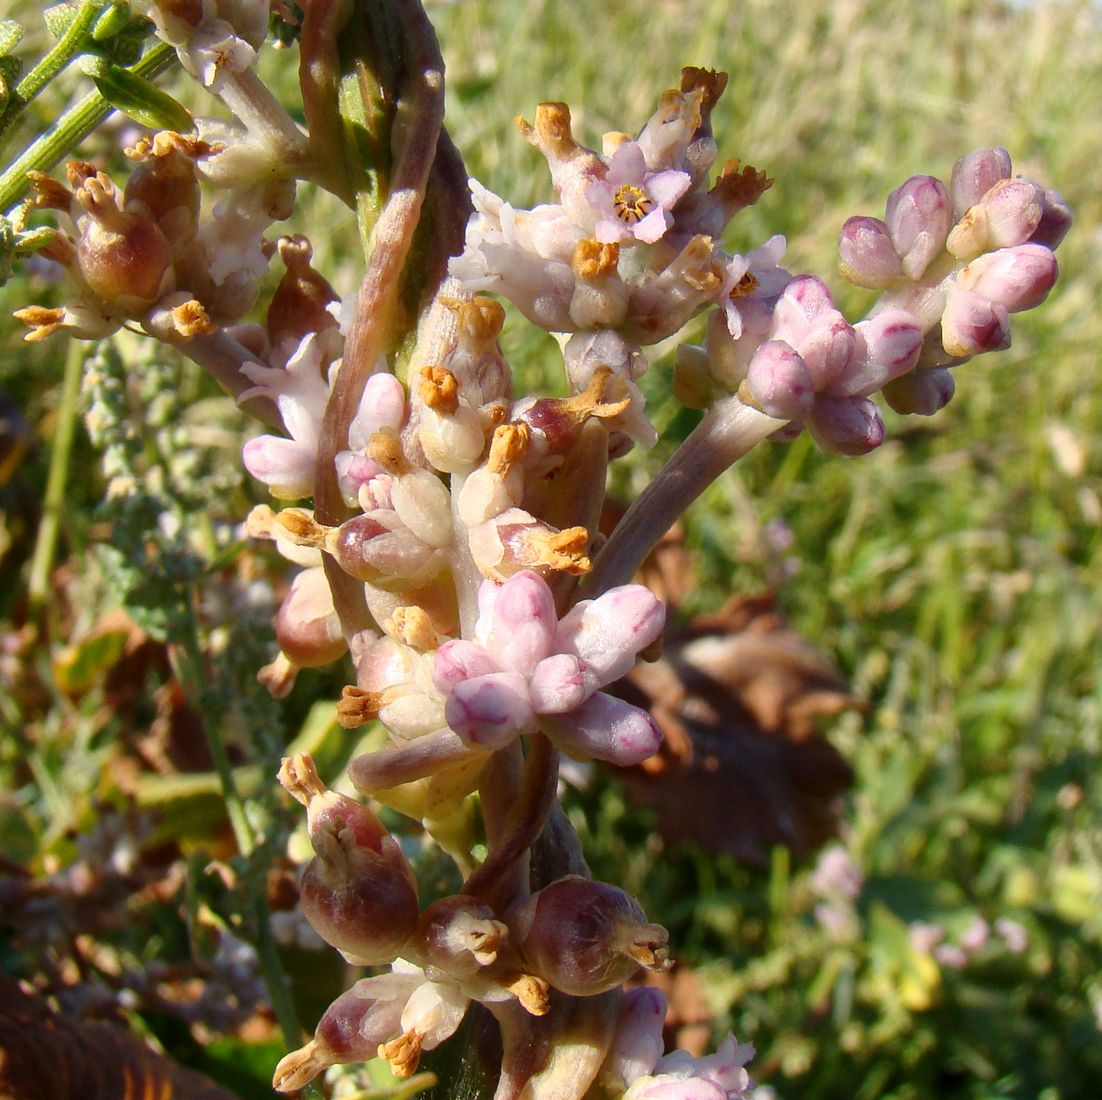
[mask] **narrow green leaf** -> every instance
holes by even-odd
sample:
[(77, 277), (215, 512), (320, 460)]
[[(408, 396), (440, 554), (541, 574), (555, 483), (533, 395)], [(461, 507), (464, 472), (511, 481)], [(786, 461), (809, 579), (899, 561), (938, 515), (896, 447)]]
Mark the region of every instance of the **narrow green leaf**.
[(168, 129), (184, 133), (195, 127), (190, 113), (174, 98), (158, 88), (150, 81), (128, 70), (111, 65), (101, 75), (93, 77), (96, 88), (108, 103), (141, 124), (156, 129)]
[(9, 54), (21, 40), (24, 33), (22, 27), (17, 23), (11, 20), (0, 20), (0, 56)]
[(75, 21), (79, 11), (80, 5), (73, 3), (61, 3), (43, 10), (43, 17), (49, 32), (55, 39), (60, 40), (68, 31)]

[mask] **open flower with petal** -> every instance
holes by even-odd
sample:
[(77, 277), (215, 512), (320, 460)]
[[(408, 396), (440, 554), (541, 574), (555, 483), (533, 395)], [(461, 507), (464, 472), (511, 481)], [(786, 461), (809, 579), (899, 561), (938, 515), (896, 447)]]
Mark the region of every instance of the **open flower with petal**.
[(739, 1044), (730, 1033), (715, 1055), (696, 1058), (680, 1049), (660, 1059), (654, 1068), (653, 1075), (638, 1078), (623, 1096), (623, 1100), (736, 1100), (753, 1096), (751, 1078), (744, 1067), (754, 1054), (754, 1047), (749, 1044)]
[(523, 571), (499, 586), (487, 580), (479, 590), (480, 611), (475, 640), (447, 641), (436, 653), (434, 676), (436, 687), (446, 695), (445, 714), (449, 725), (467, 744), (497, 749), (518, 736), (540, 730), (571, 756), (602, 759), (623, 766), (637, 763), (657, 750), (662, 734), (648, 713), (599, 691), (630, 671), (639, 652), (657, 640), (664, 624), (664, 605), (641, 585), (624, 585), (577, 605), (559, 622), (547, 581), (533, 571)]
[(776, 234), (760, 247), (745, 255), (735, 255), (725, 268), (724, 280), (716, 299), (724, 310), (730, 335), (737, 340), (742, 336), (748, 314), (767, 313), (793, 276), (778, 264), (786, 252), (786, 241), (783, 235)]
[(607, 243), (626, 241), (652, 243), (660, 239), (673, 223), (672, 209), (691, 186), (691, 178), (687, 172), (671, 169), (651, 171), (647, 166), (643, 151), (638, 142), (628, 141), (622, 143), (612, 156), (605, 179), (590, 183), (586, 190), (586, 197), (597, 218), (595, 234), (599, 241)]

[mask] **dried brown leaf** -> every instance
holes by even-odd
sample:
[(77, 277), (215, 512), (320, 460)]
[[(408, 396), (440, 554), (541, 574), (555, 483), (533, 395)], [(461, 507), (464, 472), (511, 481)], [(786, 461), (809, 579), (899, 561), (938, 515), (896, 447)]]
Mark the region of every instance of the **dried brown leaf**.
[(0, 974), (0, 1100), (200, 1100), (235, 1100), (233, 1095), (197, 1073), (179, 1067), (123, 1029), (105, 1022), (70, 1019), (55, 1013), (44, 999)]

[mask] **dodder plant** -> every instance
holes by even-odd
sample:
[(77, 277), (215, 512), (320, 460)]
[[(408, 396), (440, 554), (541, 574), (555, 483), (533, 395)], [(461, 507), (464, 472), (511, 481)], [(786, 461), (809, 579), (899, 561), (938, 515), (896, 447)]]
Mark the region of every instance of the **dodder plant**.
[[(757, 443), (810, 433), (824, 450), (863, 455), (885, 439), (877, 392), (898, 412), (932, 415), (954, 395), (954, 367), (1010, 343), (1010, 314), (1040, 304), (1058, 275), (1053, 252), (1072, 220), (1058, 193), (1016, 176), (1004, 149), (978, 149), (957, 161), (948, 184), (932, 176), (911, 177), (889, 195), (883, 218), (851, 217), (838, 240), (843, 275), (881, 295), (865, 318), (850, 324), (819, 277), (785, 271), (781, 236), (745, 256), (725, 253), (720, 242), (729, 220), (772, 186), (764, 172), (718, 156), (709, 118), (726, 85), (725, 74), (689, 67), (637, 135), (605, 134), (601, 154), (577, 142), (566, 105), (547, 102), (517, 128), (548, 162), (555, 201), (525, 211), (470, 181), (442, 126), (443, 66), (431, 27), (417, 2), (314, 0), (279, 15), (300, 37), (303, 130), (253, 69), (270, 27), (267, 2), (154, 0), (149, 15), (186, 70), (233, 112), (235, 125), (196, 120), (191, 131), (161, 130), (126, 150), (136, 167), (121, 189), (92, 164), (70, 162), (65, 183), (34, 173), (32, 204), (57, 211), (62, 229), (33, 245), (68, 268), (78, 292), (64, 308), (19, 310), (33, 341), (58, 330), (96, 339), (132, 323), (191, 357), (274, 430), (247, 443), (243, 462), (279, 502), (312, 499), (312, 507), (256, 508), (246, 526), (302, 567), (275, 621), (280, 654), (259, 676), (276, 697), (291, 689), (297, 670), (352, 657), (357, 675), (337, 705), (346, 728), (380, 720), (391, 743), (350, 763), (356, 788), (420, 821), (466, 876), (461, 892), (421, 908), (414, 869), (367, 805), (327, 789), (308, 755), (287, 758), (278, 779), (306, 807), (315, 855), (302, 880), (302, 911), (320, 935), (353, 962), (391, 969), (360, 981), (328, 1007), (311, 1041), (279, 1062), (275, 1087), (294, 1091), (332, 1065), (384, 1056), (400, 1077), (457, 1030), (473, 1000), (495, 1018), (503, 1053), (495, 1097), (712, 1100), (749, 1094), (749, 1048), (729, 1038), (714, 1057), (662, 1054), (663, 997), (652, 988), (623, 988), (641, 970), (669, 966), (668, 937), (622, 889), (593, 880), (556, 796), (559, 754), (631, 766), (655, 753), (662, 735), (651, 715), (604, 692), (660, 641), (665, 614), (659, 599), (630, 579), (658, 538), (713, 480)], [(671, 390), (704, 417), (606, 538), (597, 533), (609, 462), (657, 440), (636, 381), (649, 368), (644, 348), (667, 339), (706, 312), (705, 345), (679, 347)], [(321, 185), (357, 210), (367, 264), (358, 294), (342, 308), (303, 236), (267, 240), (272, 224), (292, 214), (298, 180)], [(488, 293), (507, 297), (531, 323), (559, 336), (571, 397), (519, 396), (498, 344), (505, 311)], [(275, 254), (285, 269), (260, 326), (245, 321)], [(463, 825), (463, 808), (476, 790), (487, 850), (478, 863)]]

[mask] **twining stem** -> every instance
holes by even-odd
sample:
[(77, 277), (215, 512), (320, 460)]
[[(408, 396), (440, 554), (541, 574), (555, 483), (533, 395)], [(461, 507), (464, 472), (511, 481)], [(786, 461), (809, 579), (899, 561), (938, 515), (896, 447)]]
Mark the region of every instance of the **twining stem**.
[[(97, 92), (92, 92), (61, 117), (51, 130), (39, 137), (0, 177), (0, 213), (6, 212), (25, 195), (29, 188), (27, 173), (31, 171), (49, 171), (93, 131), (114, 108)], [(146, 53), (131, 71), (142, 78), (151, 79), (163, 71), (175, 58), (175, 49), (164, 43), (159, 43)]]
[(715, 404), (627, 511), (604, 546), (594, 559), (593, 569), (580, 586), (582, 597), (592, 598), (612, 587), (629, 582), (646, 557), (664, 534), (696, 498), (731, 465), (785, 423), (743, 404), (736, 396), (729, 396)]
[[(496, 907), (503, 908), (515, 898), (509, 891), (514, 882), (510, 872), (521, 862), (526, 878), (528, 853), (538, 837), (557, 798), (558, 752), (542, 733), (526, 738), (529, 749), (524, 765), (523, 783), (513, 802), (506, 824), (497, 825), (494, 831), (499, 839), (480, 866), (467, 880), (463, 888), (463, 894), (484, 898)], [(500, 800), (513, 792), (496, 792), (485, 782), (480, 788), (484, 816), (502, 821)], [(487, 807), (487, 799), (498, 800), (498, 806)]]
[[(315, 515), (319, 522), (336, 526), (347, 516), (336, 473), (335, 456), (348, 445), (348, 432), (370, 375), (385, 367), (384, 353), (392, 350), (402, 277), (414, 237), (443, 122), (443, 64), (432, 28), (419, 8), (415, 14), (409, 4), (399, 4), (407, 53), (395, 129), (399, 143), (387, 202), (372, 230), (365, 274), (357, 298), (354, 320), (346, 342), (342, 367), (324, 413), (315, 477)], [(326, 573), (345, 634), (349, 636), (372, 626), (361, 584), (327, 560)]]
[(32, 618), (38, 614), (52, 594), (50, 578), (64, 507), (70, 460), (76, 425), (83, 368), (87, 350), (79, 340), (71, 340), (67, 350), (45, 494), (42, 518), (38, 528), (31, 564), (28, 591), (29, 611)]
[(82, 52), (93, 24), (102, 10), (102, 4), (91, 0), (85, 0), (77, 12), (69, 28), (53, 47), (18, 84), (0, 121), (0, 138), (11, 128), (30, 102), (63, 70)]

